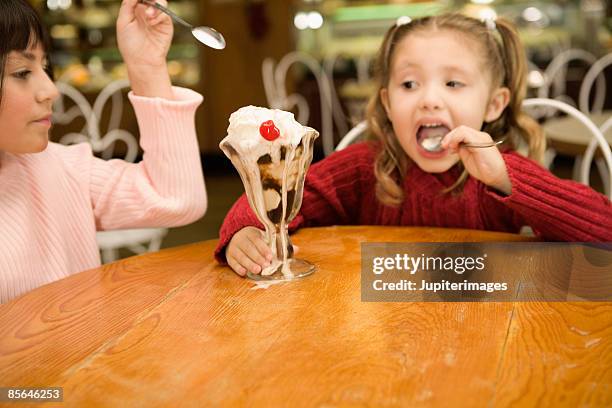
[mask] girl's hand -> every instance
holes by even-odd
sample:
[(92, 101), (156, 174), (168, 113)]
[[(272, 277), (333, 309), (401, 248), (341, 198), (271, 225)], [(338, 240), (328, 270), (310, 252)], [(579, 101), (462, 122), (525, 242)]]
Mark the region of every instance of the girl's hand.
[(236, 233), (232, 238), (226, 250), (226, 257), (229, 265), (238, 275), (243, 276), (249, 271), (254, 274), (259, 274), (263, 268), (269, 265), (272, 259), (273, 255), (263, 239), (263, 233), (260, 229), (253, 227), (245, 227)]
[(448, 149), (454, 153), (458, 153), (460, 158), (469, 174), (489, 186), (507, 195), (511, 194), (512, 187), (502, 155), (497, 147), (479, 148), (472, 148), (459, 145), (462, 143), (489, 143), (493, 141), (490, 135), (484, 132), (481, 132), (466, 126), (459, 126), (447, 134), (443, 139), (441, 144), (443, 148)]
[[(173, 25), (170, 17), (151, 6), (141, 4), (136, 0), (123, 0), (121, 6), (117, 22), (117, 39), (120, 52), (126, 64), (132, 88), (135, 93), (142, 96), (156, 96), (172, 99), (171, 86), (166, 63), (166, 59), (173, 35)], [(155, 0), (162, 5), (167, 5), (167, 0)]]

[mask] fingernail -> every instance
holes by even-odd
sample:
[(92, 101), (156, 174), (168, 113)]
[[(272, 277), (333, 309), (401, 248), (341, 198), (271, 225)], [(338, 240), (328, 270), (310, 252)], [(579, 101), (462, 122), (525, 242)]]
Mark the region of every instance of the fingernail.
[(154, 13), (154, 9), (152, 8), (148, 8), (146, 11), (147, 16), (149, 16), (149, 17), (153, 16)]

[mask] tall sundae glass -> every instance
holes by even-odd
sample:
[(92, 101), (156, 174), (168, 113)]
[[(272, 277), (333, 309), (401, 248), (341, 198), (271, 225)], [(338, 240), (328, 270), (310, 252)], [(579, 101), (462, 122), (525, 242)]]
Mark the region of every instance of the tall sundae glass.
[(248, 277), (257, 280), (290, 280), (306, 276), (314, 272), (316, 267), (310, 262), (293, 257), (293, 249), (288, 232), (288, 225), (297, 214), (301, 206), (306, 172), (312, 160), (314, 141), (320, 133), (309, 127), (303, 126), (295, 120), (292, 113), (280, 110), (248, 106), (239, 109), (230, 116), (228, 134), (220, 143), (220, 147), (236, 168), (244, 185), (249, 205), (265, 228), (264, 239), (274, 255), (270, 265), (263, 269), (260, 275), (247, 273)]

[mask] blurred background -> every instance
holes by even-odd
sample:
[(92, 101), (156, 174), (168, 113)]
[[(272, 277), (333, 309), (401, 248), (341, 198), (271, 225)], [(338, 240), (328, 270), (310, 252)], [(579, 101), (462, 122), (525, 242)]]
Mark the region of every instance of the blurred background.
[[(198, 44), (185, 29), (176, 25), (174, 41), (169, 54), (169, 68), (174, 84), (191, 88), (203, 94), (205, 99), (197, 114), (196, 122), (203, 166), (209, 194), (209, 209), (203, 219), (189, 226), (171, 229), (162, 241), (162, 248), (218, 237), (218, 230), (229, 207), (244, 190), (235, 170), (217, 146), (226, 133), (229, 115), (242, 105), (257, 105), (293, 110), (299, 121), (321, 131), (315, 156), (316, 161), (330, 153), (343, 135), (362, 119), (364, 105), (372, 91), (371, 64), (385, 31), (401, 15), (417, 17), (456, 9), (480, 18), (504, 16), (514, 21), (519, 28), (530, 64), (529, 95), (557, 98), (579, 107), (583, 80), (597, 60), (605, 59), (612, 50), (612, 3), (600, 0), (562, 1), (501, 1), (483, 0), (461, 1), (269, 0), (171, 0), (169, 8), (194, 25), (207, 25), (220, 31), (228, 42), (225, 50), (214, 50)], [(116, 46), (115, 21), (121, 0), (30, 0), (42, 14), (53, 41), (52, 62), (56, 81), (66, 85), (59, 89), (67, 96), (57, 108), (60, 113), (51, 134), (55, 142), (68, 133), (104, 135), (118, 129), (138, 137), (137, 124), (127, 98), (126, 70)], [(612, 108), (612, 97), (610, 69), (602, 68), (581, 109), (603, 113)], [(559, 177), (574, 177), (575, 152), (559, 147), (548, 165)], [(100, 153), (104, 157), (124, 157), (130, 148), (120, 142)], [(97, 111), (96, 130), (74, 109), (76, 105)], [(593, 187), (603, 192), (602, 182), (594, 171)], [(138, 161), (138, 152), (128, 157)], [(131, 253), (122, 251), (121, 257)]]

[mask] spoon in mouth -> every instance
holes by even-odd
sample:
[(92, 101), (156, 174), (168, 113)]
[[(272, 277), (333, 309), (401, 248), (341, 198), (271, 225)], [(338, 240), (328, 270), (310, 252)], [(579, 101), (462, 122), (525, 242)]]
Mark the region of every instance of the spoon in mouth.
[(189, 29), (194, 37), (203, 44), (214, 49), (224, 49), (226, 45), (223, 35), (211, 27), (203, 26), (195, 27), (181, 18), (177, 15), (167, 8), (151, 0), (138, 0), (139, 3), (151, 6), (170, 16), (173, 21)]
[[(439, 136), (426, 139), (422, 141), (421, 145), (426, 151), (434, 153), (439, 152), (443, 150), (441, 143), (443, 136)], [(487, 148), (496, 146), (504, 142), (506, 138), (502, 138), (501, 140), (484, 143), (460, 143), (459, 147), (478, 148)]]

